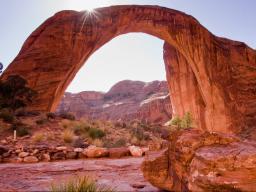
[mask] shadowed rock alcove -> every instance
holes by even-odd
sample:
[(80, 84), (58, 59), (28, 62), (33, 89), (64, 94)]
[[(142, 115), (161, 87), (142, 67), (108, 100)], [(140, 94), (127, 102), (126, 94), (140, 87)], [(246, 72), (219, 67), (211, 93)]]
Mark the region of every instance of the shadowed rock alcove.
[(157, 6), (147, 6), (129, 5), (127, 6), (116, 6), (96, 9), (92, 12), (61, 11), (45, 21), (39, 28), (34, 31), (26, 41), (18, 55), (4, 72), (1, 78), (5, 78), (12, 74), (17, 74), (28, 80), (29, 87), (39, 92), (39, 97), (29, 108), (34, 110), (47, 111), (54, 111), (66, 89), (78, 71), (92, 54), (104, 44), (119, 35), (132, 32), (143, 32), (157, 37), (164, 40), (164, 58), (166, 69), (166, 74), (169, 87), (174, 114), (181, 115), (188, 110), (192, 113), (198, 128), (210, 131), (229, 132), (238, 132), (249, 127), (256, 127), (256, 52), (243, 43), (217, 37), (212, 34), (194, 18), (179, 11)]

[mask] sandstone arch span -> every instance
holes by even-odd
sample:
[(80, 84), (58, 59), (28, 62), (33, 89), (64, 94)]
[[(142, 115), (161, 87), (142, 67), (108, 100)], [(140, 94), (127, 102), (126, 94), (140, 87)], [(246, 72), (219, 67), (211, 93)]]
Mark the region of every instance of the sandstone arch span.
[(70, 11), (62, 11), (45, 21), (39, 28), (34, 31), (26, 41), (18, 55), (5, 71), (2, 78), (6, 78), (9, 74), (19, 74), (28, 80), (30, 87), (38, 91), (40, 96), (30, 108), (45, 111), (54, 111), (63, 93), (78, 71), (83, 65), (90, 55), (107, 42), (119, 35), (131, 32), (143, 32), (157, 37), (165, 41), (164, 50), (164, 57), (172, 102), (175, 114), (181, 114), (187, 111), (191, 111), (196, 119), (199, 127), (206, 130), (226, 132), (233, 131), (237, 132), (247, 127), (255, 127), (256, 105), (256, 51), (241, 43), (214, 36), (193, 17), (179, 11), (157, 6), (130, 6), (115, 6), (96, 9), (94, 13)]

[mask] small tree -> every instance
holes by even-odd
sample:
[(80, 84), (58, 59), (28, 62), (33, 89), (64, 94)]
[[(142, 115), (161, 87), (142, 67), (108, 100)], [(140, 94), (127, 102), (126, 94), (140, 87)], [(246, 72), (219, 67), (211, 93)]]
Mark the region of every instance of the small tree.
[(170, 122), (170, 125), (176, 126), (180, 128), (181, 121), (182, 121), (180, 117), (178, 116), (176, 116), (172, 118)]
[(192, 116), (190, 112), (186, 112), (183, 117), (180, 124), (181, 128), (188, 128), (192, 127), (192, 125), (193, 121)]
[(25, 107), (29, 104), (32, 103), (33, 99), (37, 96), (37, 92), (33, 90), (26, 86), (27, 82), (26, 80), (21, 77), (17, 75), (11, 75), (5, 80), (7, 81), (0, 81), (0, 108), (6, 108), (10, 109), (14, 111), (20, 108)]
[(170, 125), (177, 126), (175, 127), (182, 128), (188, 128), (192, 127), (193, 121), (193, 120), (192, 116), (190, 112), (186, 112), (181, 119), (179, 116), (177, 116), (173, 117), (171, 121), (170, 120)]

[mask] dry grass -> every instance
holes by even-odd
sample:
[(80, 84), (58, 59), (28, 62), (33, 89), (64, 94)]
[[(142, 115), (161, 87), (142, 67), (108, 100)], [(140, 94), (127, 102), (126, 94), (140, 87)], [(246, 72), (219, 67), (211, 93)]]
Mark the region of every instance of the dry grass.
[(101, 185), (97, 184), (95, 180), (87, 176), (82, 176), (84, 177), (80, 177), (73, 179), (70, 180), (65, 183), (57, 184), (59, 185), (53, 184), (51, 187), (51, 192), (113, 192), (115, 191), (111, 188), (104, 185)]
[(98, 147), (102, 147), (103, 145), (103, 141), (100, 139), (96, 139), (92, 141), (92, 144)]
[(74, 135), (75, 136), (73, 131), (68, 129), (64, 130), (64, 131), (62, 136), (65, 143), (72, 143), (74, 139)]
[(33, 135), (32, 139), (34, 143), (35, 141), (35, 143), (43, 141), (45, 138), (44, 134), (42, 133), (35, 133), (37, 134)]

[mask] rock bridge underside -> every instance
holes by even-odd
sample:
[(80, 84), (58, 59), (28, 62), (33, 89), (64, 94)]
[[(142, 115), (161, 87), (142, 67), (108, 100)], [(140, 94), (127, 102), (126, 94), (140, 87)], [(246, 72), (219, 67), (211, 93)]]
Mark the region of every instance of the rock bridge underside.
[(217, 37), (204, 28), (195, 18), (178, 11), (162, 7), (129, 5), (130, 6), (115, 6), (96, 9), (92, 12), (61, 11), (47, 20), (29, 36), (18, 55), (5, 71), (2, 77), (4, 79), (13, 74), (18, 74), (27, 80), (30, 87), (38, 92), (39, 96), (29, 108), (42, 111), (54, 111), (69, 84), (86, 61), (96, 50), (112, 39), (119, 35), (132, 32), (143, 32), (157, 37), (165, 41), (163, 52), (166, 70), (166, 75), (169, 87), (171, 100), (174, 114), (181, 115), (187, 112), (192, 112), (197, 127), (204, 130), (228, 133), (229, 132), (237, 133), (249, 128), (256, 128), (256, 51), (243, 43)]

